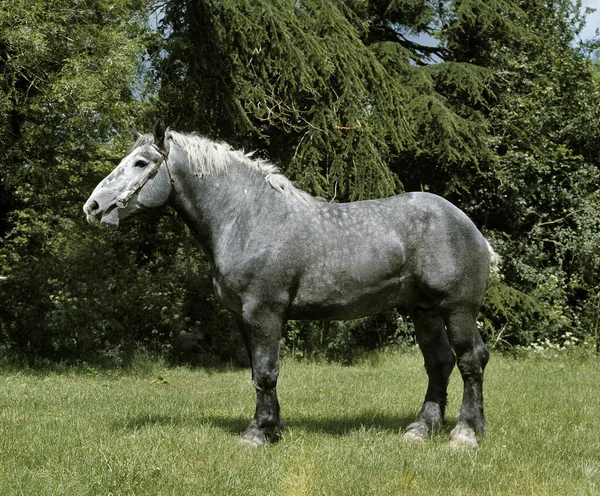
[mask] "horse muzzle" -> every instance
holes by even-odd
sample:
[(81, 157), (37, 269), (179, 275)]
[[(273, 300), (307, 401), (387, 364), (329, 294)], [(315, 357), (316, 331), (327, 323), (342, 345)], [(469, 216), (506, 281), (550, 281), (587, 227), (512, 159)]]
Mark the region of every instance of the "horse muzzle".
[(88, 223), (95, 226), (99, 226), (111, 229), (115, 229), (119, 227), (119, 218), (118, 209), (114, 204), (105, 209), (101, 208), (98, 202), (91, 197), (83, 206), (83, 210), (86, 216)]

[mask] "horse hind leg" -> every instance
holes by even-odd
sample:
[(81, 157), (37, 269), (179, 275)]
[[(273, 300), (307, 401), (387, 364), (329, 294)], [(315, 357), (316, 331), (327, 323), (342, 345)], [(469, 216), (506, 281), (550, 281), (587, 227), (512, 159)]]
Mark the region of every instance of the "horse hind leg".
[(464, 384), (463, 397), (457, 426), (451, 431), (451, 446), (456, 447), (474, 447), (478, 445), (476, 435), (483, 435), (485, 430), (485, 423), (483, 399), (483, 382), (484, 370), (489, 358), (489, 353), (481, 338), (476, 322), (476, 313), (465, 310), (456, 310), (446, 316), (445, 320), (451, 343), (457, 358), (457, 362)]
[(450, 376), (455, 364), (455, 357), (450, 344), (442, 316), (435, 310), (418, 309), (411, 314), (415, 325), (417, 341), (422, 352), (429, 382), (423, 406), (417, 420), (408, 426), (403, 436), (404, 440), (411, 442), (420, 442), (426, 439), (430, 433), (440, 430), (444, 422), (447, 397), (447, 388)]

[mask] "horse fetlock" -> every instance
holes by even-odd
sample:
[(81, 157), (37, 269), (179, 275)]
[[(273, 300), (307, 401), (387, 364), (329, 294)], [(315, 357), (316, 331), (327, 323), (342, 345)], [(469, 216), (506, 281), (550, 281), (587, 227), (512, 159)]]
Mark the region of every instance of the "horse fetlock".
[(274, 412), (266, 413), (257, 414), (253, 420), (252, 425), (256, 425), (255, 426), (266, 431), (280, 432), (283, 428), (283, 424), (279, 414)]
[(458, 425), (466, 426), (464, 427), (470, 429), (477, 435), (480, 436), (485, 434), (486, 426), (486, 421), (481, 401), (479, 406), (463, 405), (460, 412)]
[(442, 429), (444, 422), (445, 399), (442, 401), (437, 402), (433, 401), (426, 401), (422, 409), (420, 416), (420, 420), (426, 424), (432, 432), (436, 432)]

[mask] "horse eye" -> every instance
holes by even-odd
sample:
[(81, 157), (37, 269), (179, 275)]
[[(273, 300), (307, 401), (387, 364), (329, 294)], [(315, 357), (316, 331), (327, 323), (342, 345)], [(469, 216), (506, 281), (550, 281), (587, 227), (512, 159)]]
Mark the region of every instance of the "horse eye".
[(135, 162), (135, 167), (141, 168), (145, 168), (148, 164), (148, 162), (144, 160), (139, 160)]

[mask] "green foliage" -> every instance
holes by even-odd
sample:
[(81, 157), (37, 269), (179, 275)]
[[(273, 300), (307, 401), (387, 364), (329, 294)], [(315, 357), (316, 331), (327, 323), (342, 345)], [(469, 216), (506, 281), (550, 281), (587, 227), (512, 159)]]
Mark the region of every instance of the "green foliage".
[(297, 359), (308, 358), (315, 360), (330, 360), (349, 365), (360, 359), (362, 355), (378, 349), (384, 349), (390, 347), (397, 348), (415, 344), (414, 337), (414, 327), (410, 321), (394, 310), (371, 317), (349, 321), (314, 322), (310, 321), (291, 321), (286, 324), (283, 331), (282, 346), (282, 352), (284, 356)]
[(127, 129), (127, 122), (145, 110), (147, 104), (134, 96), (138, 79), (143, 76), (141, 61), (143, 46), (153, 38), (147, 26), (143, 1), (113, 0), (108, 2), (61, 0), (48, 7), (47, 2), (14, 0), (2, 3), (0, 10), (0, 141), (4, 156), (0, 164), (1, 190), (5, 208), (0, 210), (0, 274), (9, 278), (0, 282), (0, 334), (8, 354), (26, 359), (87, 360), (108, 349), (112, 352), (124, 343), (131, 347), (131, 341), (141, 335), (117, 336), (125, 324), (134, 329), (140, 325), (123, 317), (135, 315), (136, 301), (125, 293), (115, 306), (123, 305), (120, 312), (104, 312), (112, 304), (109, 290), (141, 283), (144, 273), (123, 269), (118, 263), (139, 250), (137, 245), (124, 253), (120, 251), (129, 236), (102, 237), (85, 228), (81, 206), (100, 177), (112, 169), (128, 145), (129, 139), (115, 134), (115, 128)]
[(488, 313), (493, 316), (487, 333), (501, 333), (505, 343), (530, 345), (541, 338), (555, 339), (567, 332), (572, 332), (580, 339), (591, 333), (597, 319), (591, 309), (599, 291), (598, 282), (598, 186), (600, 179), (598, 156), (600, 114), (598, 104), (599, 86), (589, 56), (590, 45), (574, 45), (573, 36), (580, 31), (582, 20), (577, 3), (557, 2), (553, 10), (536, 3), (527, 7), (526, 14), (537, 27), (531, 36), (522, 37), (514, 50), (514, 41), (504, 39), (487, 53), (484, 63), (496, 72), (496, 86), (487, 117), (490, 126), (489, 143), (494, 155), (493, 163), (481, 164), (490, 171), (476, 179), (469, 189), (472, 195), (465, 207), (465, 211), (497, 233), (491, 236), (492, 244), (504, 257), (504, 282), (489, 289)]
[[(596, 41), (575, 43), (585, 19), (580, 2), (454, 0), (450, 2), (403, 0), (303, 1), (269, 0), (247, 1), (59, 0), (50, 7), (43, 0), (11, 0), (0, 4), (0, 240), (0, 293), (0, 344), (5, 352), (29, 361), (39, 359), (125, 363), (142, 347), (176, 360), (205, 364), (226, 358), (240, 364), (247, 360), (238, 333), (213, 298), (208, 264), (180, 222), (169, 217), (145, 218), (114, 234), (85, 226), (81, 206), (99, 179), (114, 167), (130, 145), (128, 124), (147, 130), (158, 112), (177, 130), (199, 132), (256, 152), (278, 164), (298, 185), (329, 200), (342, 201), (373, 198), (408, 190), (428, 190), (446, 196), (471, 216), (503, 258), (502, 272), (493, 276), (479, 325), (490, 345), (502, 348), (560, 341), (566, 334), (582, 342), (588, 334), (600, 344), (600, 226), (598, 185), (600, 181), (600, 79)], [(399, 315), (394, 312), (350, 323), (290, 323), (284, 333), (283, 350), (291, 356), (323, 357), (349, 363), (363, 350), (411, 341), (411, 327)], [(430, 35), (439, 45), (422, 45), (418, 34)]]
[(2, 284), (3, 305), (0, 309), (0, 324), (5, 346), (22, 354), (25, 359), (33, 363), (45, 360), (72, 362), (98, 362), (108, 366), (124, 365), (130, 362), (140, 348), (171, 359), (200, 364), (232, 359), (244, 364), (246, 359), (240, 336), (223, 316), (225, 312), (214, 300), (206, 259), (191, 256), (191, 238), (179, 232), (182, 226), (167, 217), (159, 222), (148, 219), (130, 226), (127, 238), (118, 233), (96, 232), (96, 228), (82, 226), (71, 236), (69, 244), (59, 244), (57, 252), (46, 253), (43, 265), (18, 264)]
[[(184, 7), (188, 2), (172, 1), (167, 6), (162, 30), (168, 34), (166, 45), (167, 57), (161, 61), (162, 82), (160, 94), (175, 125), (217, 135), (241, 146), (255, 146), (268, 151), (269, 158), (289, 165), (289, 171), (300, 185), (320, 195), (360, 198), (378, 194), (388, 195), (399, 189), (399, 183), (386, 166), (389, 149), (402, 149), (410, 138), (405, 118), (406, 110), (403, 85), (388, 74), (361, 40), (367, 25), (345, 3), (313, 1), (299, 3), (264, 1), (255, 2), (220, 2), (218, 8), (207, 2), (197, 2), (190, 10)], [(210, 33), (210, 42), (199, 45), (190, 42), (199, 33)], [(185, 68), (182, 72), (174, 61), (183, 61)], [(193, 59), (202, 63), (185, 64)], [(370, 166), (367, 171), (364, 165), (367, 159)]]
[[(196, 2), (191, 7), (186, 0), (173, 0), (166, 7), (162, 27), (166, 40), (166, 56), (157, 63), (162, 76), (160, 97), (175, 125), (222, 137), (235, 144), (264, 149), (269, 158), (281, 164), (299, 186), (319, 195), (340, 200), (356, 200), (390, 195), (401, 190), (403, 177), (407, 156), (419, 156), (449, 165), (471, 161), (484, 147), (478, 136), (485, 128), (476, 110), (491, 82), (491, 72), (466, 64), (442, 64), (434, 68), (411, 65), (411, 60), (419, 58), (414, 51), (378, 30), (370, 30), (369, 14), (360, 3), (311, 1), (297, 2), (263, 0), (256, 2), (223, 1), (216, 6), (209, 2)], [(192, 42), (201, 32), (208, 41), (200, 44)]]

